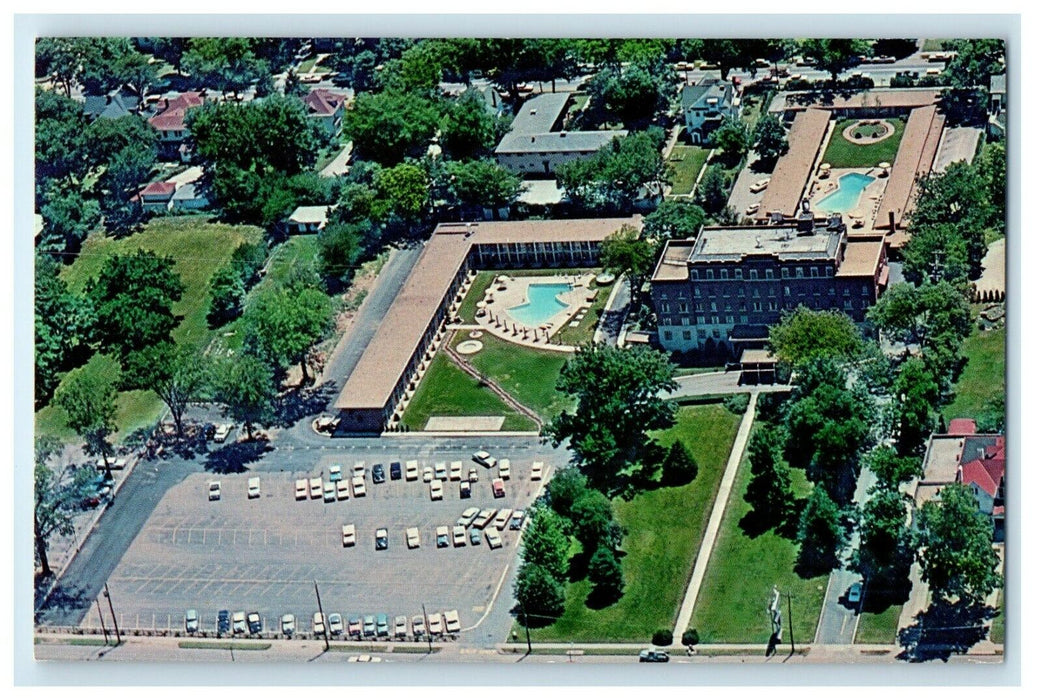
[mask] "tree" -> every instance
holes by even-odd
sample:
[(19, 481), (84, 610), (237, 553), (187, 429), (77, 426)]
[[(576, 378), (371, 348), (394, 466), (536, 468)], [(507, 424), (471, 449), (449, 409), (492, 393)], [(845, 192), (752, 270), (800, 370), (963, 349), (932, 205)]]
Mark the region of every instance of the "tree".
[(706, 212), (698, 205), (686, 200), (678, 199), (664, 199), (653, 212), (646, 216), (644, 220), (643, 234), (647, 238), (658, 241), (674, 238), (694, 237), (698, 233), (706, 219)]
[(35, 175), (38, 206), (42, 206), (47, 201), (42, 196), (50, 189), (49, 184), (54, 181), (67, 185), (82, 182), (92, 166), (91, 151), (86, 135), (88, 123), (81, 104), (70, 98), (51, 91), (38, 88), (35, 95)]
[[(514, 597), (518, 601), (521, 613), (527, 625), (534, 621), (542, 625), (559, 617), (563, 614), (565, 606), (565, 586), (544, 568), (538, 565), (525, 562), (518, 569), (514, 585)], [(531, 620), (526, 618), (536, 618)]]
[(248, 439), (252, 440), (253, 435), (252, 430), (255, 424), (266, 425), (274, 419), (274, 411), (277, 389), (271, 367), (264, 361), (249, 353), (243, 353), (227, 359), (215, 370), (214, 392), (216, 401), (225, 405), (227, 413), (236, 421), (242, 423), (246, 427)]
[(907, 270), (906, 279), (915, 284), (922, 284), (926, 282), (948, 281), (954, 284), (963, 284), (968, 280), (971, 272), (968, 245), (955, 225), (949, 224), (928, 224), (916, 228), (905, 245), (904, 254), (904, 266)]
[(545, 429), (545, 433), (556, 447), (567, 440), (575, 456), (575, 463), (594, 487), (609, 494), (619, 487), (621, 475), (640, 464), (650, 442), (648, 431), (667, 428), (674, 423), (676, 406), (660, 396), (676, 389), (672, 376), (674, 367), (664, 353), (644, 347), (626, 348), (588, 344), (579, 349), (562, 369), (556, 386), (559, 390), (576, 399), (577, 405), (574, 413), (565, 412), (555, 417)]
[(945, 75), (952, 85), (960, 88), (987, 87), (990, 83), (990, 76), (1005, 73), (1005, 42), (1000, 39), (960, 39), (943, 42), (945, 50), (956, 52), (945, 69)]
[(107, 439), (110, 434), (115, 431), (116, 399), (116, 382), (87, 366), (70, 371), (61, 384), (55, 394), (55, 401), (66, 413), (67, 426), (84, 439), (89, 454), (109, 456), (111, 449)]
[(59, 373), (72, 365), (77, 355), (86, 353), (91, 322), (88, 308), (81, 297), (69, 291), (67, 285), (58, 275), (58, 265), (47, 258), (37, 256), (36, 261), (36, 273), (34, 283), (34, 311), (36, 402), (38, 406), (44, 404), (58, 385)]
[(814, 61), (815, 67), (830, 73), (833, 81), (837, 81), (839, 73), (857, 65), (860, 61), (860, 56), (868, 54), (871, 48), (867, 41), (860, 39), (808, 39), (801, 42), (801, 49), (805, 57)]
[(547, 484), (545, 492), (545, 500), (548, 506), (556, 513), (563, 518), (570, 519), (573, 505), (588, 489), (586, 477), (575, 466), (568, 466), (555, 472), (552, 478)]
[(1001, 584), (1001, 576), (997, 571), (1000, 561), (992, 545), (993, 526), (988, 516), (979, 512), (977, 500), (967, 485), (953, 484), (941, 489), (938, 500), (927, 501), (918, 510), (914, 535), (917, 559), (921, 566), (923, 578), (929, 586), (932, 599), (936, 602), (953, 597), (965, 602), (983, 602), (992, 591)]
[(714, 164), (707, 167), (698, 185), (695, 195), (695, 201), (708, 215), (715, 216), (724, 211), (730, 194), (730, 185), (724, 169), (718, 164)]
[(984, 185), (985, 199), (990, 205), (992, 211), (987, 218), (993, 228), (1002, 236), (1005, 232), (1005, 220), (1007, 189), (1007, 164), (1006, 145), (1004, 140), (996, 142), (986, 143), (975, 160), (974, 166)]
[(622, 597), (623, 591), (625, 585), (622, 568), (616, 554), (611, 548), (601, 545), (592, 555), (589, 565), (589, 579), (593, 586), (592, 596), (603, 603), (615, 601)]
[(837, 552), (844, 539), (839, 510), (836, 504), (821, 485), (816, 485), (809, 498), (800, 518), (798, 534), (800, 545), (799, 561), (808, 571), (823, 572), (833, 569), (838, 563)]
[(937, 423), (938, 414), (934, 411), (940, 400), (940, 390), (936, 380), (928, 370), (922, 358), (910, 357), (902, 363), (893, 387), (895, 417), (897, 438), (896, 447), (901, 456), (921, 455), (925, 446), (925, 441), (933, 431)]
[(44, 224), (38, 249), (57, 253), (78, 251), (87, 234), (97, 226), (101, 219), (101, 208), (96, 200), (85, 198), (82, 192), (74, 188), (66, 188), (58, 186), (51, 188), (40, 211)]
[(572, 505), (570, 518), (573, 526), (573, 534), (581, 544), (585, 553), (589, 556), (601, 545), (607, 545), (613, 549), (621, 543), (621, 527), (614, 521), (611, 502), (602, 492), (594, 489), (588, 489)]
[(886, 445), (879, 445), (867, 454), (865, 460), (866, 465), (876, 476), (883, 487), (892, 490), (897, 490), (901, 484), (921, 475), (922, 471), (922, 460), (916, 457), (900, 456), (893, 447)]
[(89, 281), (86, 288), (86, 295), (93, 307), (96, 318), (95, 330), (103, 347), (112, 346), (122, 355), (167, 340), (179, 321), (172, 311), (173, 305), (180, 300), (185, 288), (179, 276), (173, 269), (174, 259), (143, 250), (130, 254), (117, 254), (106, 259), (97, 277)]
[(655, 127), (648, 130), (617, 137), (590, 157), (565, 163), (557, 169), (558, 181), (575, 204), (587, 209), (620, 212), (630, 211), (645, 187), (656, 187), (664, 181), (665, 169), (659, 146), (662, 134), (661, 129)]
[(955, 335), (960, 339), (969, 335), (972, 326), (970, 306), (963, 291), (945, 281), (935, 284), (925, 284), (915, 287), (904, 282), (892, 285), (869, 311), (868, 318), (890, 341), (911, 343), (926, 346), (934, 344), (948, 335)]
[(419, 221), (428, 211), (430, 202), (429, 191), (430, 183), (423, 169), (413, 163), (402, 163), (393, 167), (382, 170), (377, 173), (374, 181), (375, 189), (385, 211), (411, 224)]
[(655, 264), (655, 246), (647, 240), (641, 237), (640, 232), (633, 226), (625, 225), (610, 235), (600, 244), (600, 260), (605, 269), (616, 275), (626, 275), (630, 281), (631, 289), (634, 296), (640, 296), (647, 278), (651, 275)]
[(760, 157), (767, 161), (775, 161), (788, 150), (787, 133), (784, 126), (776, 115), (766, 114), (757, 122), (753, 136), (753, 148)]
[(742, 120), (737, 117), (728, 117), (710, 134), (710, 145), (719, 151), (723, 160), (728, 163), (735, 164), (746, 154), (752, 144), (752, 136)]
[(90, 494), (94, 475), (90, 468), (77, 468), (73, 464), (56, 471), (48, 464), (60, 451), (60, 443), (53, 438), (37, 437), (35, 448), (34, 488), (34, 545), (35, 555), (40, 565), (42, 578), (50, 578), (53, 574), (49, 563), (48, 552), (50, 539), (55, 535), (71, 536), (75, 530), (73, 519), (81, 501)]
[(782, 460), (782, 442), (780, 434), (776, 429), (765, 427), (756, 431), (751, 438), (748, 450), (752, 476), (745, 494), (745, 499), (753, 508), (755, 513), (767, 522), (779, 525), (785, 522), (792, 513), (795, 500), (788, 471)]
[(660, 482), (663, 486), (681, 486), (694, 481), (698, 473), (698, 465), (690, 451), (684, 443), (678, 440), (671, 444), (662, 462)]
[(425, 152), (438, 127), (439, 117), (436, 107), (431, 101), (412, 93), (400, 94), (391, 92), (358, 94), (352, 109), (345, 114), (343, 128), (345, 133), (349, 136), (358, 155), (388, 166), (401, 162), (406, 156), (419, 157)]
[(42, 78), (48, 77), (63, 89), (65, 98), (71, 98), (71, 89), (78, 82), (83, 70), (82, 50), (83, 46), (82, 40), (68, 37), (44, 37), (36, 40), (36, 76)]
[(318, 234), (319, 252), (319, 271), (324, 277), (346, 283), (361, 258), (363, 251), (363, 242), (367, 226), (362, 223), (337, 223), (328, 225)]
[(831, 310), (812, 310), (800, 305), (797, 309), (783, 313), (780, 322), (769, 329), (770, 345), (777, 358), (794, 368), (814, 358), (831, 358), (841, 361), (851, 361), (859, 355), (864, 344), (861, 334), (851, 318), (842, 312)]
[(149, 62), (147, 56), (137, 50), (128, 38), (92, 37), (81, 39), (82, 73), (80, 77), (85, 93), (95, 95), (102, 95), (128, 85), (138, 96), (144, 96), (148, 88), (156, 81), (157, 73), (155, 64)]
[(252, 50), (250, 39), (239, 37), (197, 37), (188, 40), (188, 49), (183, 53), (182, 64), (185, 71), (192, 76), (196, 85), (203, 87), (212, 87), (224, 92), (231, 92), (236, 96), (255, 82), (261, 80), (268, 72), (268, 66), (264, 60), (257, 57)]
[(190, 402), (201, 400), (203, 391), (209, 385), (210, 373), (205, 357), (192, 347), (185, 345), (177, 346), (168, 341), (135, 352), (129, 357), (125, 374), (134, 374), (135, 385), (153, 391), (169, 408), (178, 437), (183, 437), (183, 417)]
[(301, 384), (306, 384), (310, 379), (307, 369), (306, 357), (311, 346), (323, 337), (331, 325), (331, 307), (329, 299), (321, 290), (313, 288), (294, 289), (287, 285), (270, 288), (258, 295), (244, 316), (246, 346), (257, 350), (260, 357), (267, 358), (274, 366), (283, 367), (294, 364), (300, 364), (302, 375)]
[(548, 508), (537, 506), (531, 510), (530, 517), (523, 541), (522, 559), (526, 564), (537, 565), (547, 572), (558, 582), (564, 583), (567, 577), (569, 543), (564, 531), (564, 523), (558, 515)]
[(659, 61), (657, 65), (632, 64), (620, 70), (606, 69), (594, 76), (587, 88), (590, 98), (586, 111), (591, 121), (598, 124), (621, 123), (628, 129), (646, 128), (656, 116), (668, 108), (670, 95), (674, 89), (673, 77), (663, 62)]
[(860, 541), (855, 557), (856, 568), (867, 578), (887, 577), (890, 572), (906, 573), (911, 558), (909, 550), (910, 532), (907, 526), (908, 514), (908, 498), (898, 491), (885, 487), (874, 487), (870, 493), (870, 497), (862, 509), (859, 523)]
[(711, 63), (715, 64), (719, 67), (721, 80), (725, 80), (732, 69), (739, 68), (753, 69), (756, 59), (766, 52), (766, 41), (761, 39), (705, 39), (690, 47), (698, 56)]
[(447, 170), (451, 179), (450, 189), (454, 197), (463, 205), (494, 209), (508, 207), (518, 199), (522, 190), (522, 179), (491, 160), (474, 160), (472, 161), (448, 163)]
[(467, 90), (450, 106), (441, 122), (440, 142), (447, 155), (458, 160), (474, 159), (489, 156), (509, 125), (495, 116), (490, 110), (481, 93), (475, 90)]

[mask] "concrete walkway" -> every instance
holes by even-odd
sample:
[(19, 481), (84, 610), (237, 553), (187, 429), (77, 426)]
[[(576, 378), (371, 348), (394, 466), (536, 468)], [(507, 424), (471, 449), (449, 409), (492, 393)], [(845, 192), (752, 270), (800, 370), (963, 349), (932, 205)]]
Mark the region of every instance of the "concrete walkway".
[(346, 174), (350, 170), (349, 163), (353, 147), (353, 142), (348, 142), (331, 162), (324, 167), (319, 174), (322, 177), (334, 177)]
[(688, 627), (696, 600), (709, 563), (710, 558), (743, 454), (750, 435), (759, 394), (758, 390), (754, 390), (740, 425), (724, 472), (706, 531), (701, 543), (693, 572), (684, 597), (673, 633), (673, 645), (680, 645), (683, 633)]

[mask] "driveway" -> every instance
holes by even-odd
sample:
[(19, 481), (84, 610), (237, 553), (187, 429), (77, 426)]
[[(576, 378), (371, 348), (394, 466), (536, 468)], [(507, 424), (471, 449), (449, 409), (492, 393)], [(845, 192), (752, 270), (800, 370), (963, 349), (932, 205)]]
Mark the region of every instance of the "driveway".
[(353, 142), (348, 142), (331, 162), (322, 169), (319, 174), (322, 177), (333, 177), (346, 174), (349, 170), (349, 163), (353, 148)]
[(677, 398), (717, 394), (759, 392), (761, 393), (791, 391), (791, 385), (777, 384), (744, 385), (738, 383), (742, 373), (736, 370), (705, 373), (674, 377), (680, 388), (667, 396), (670, 398)]
[(758, 209), (750, 214), (746, 212), (750, 206), (762, 202), (765, 190), (758, 193), (751, 192), (750, 188), (756, 181), (770, 177), (771, 172), (760, 172), (758, 165), (757, 156), (750, 151), (747, 163), (737, 175), (728, 203), (737, 213), (740, 219), (746, 217), (753, 217), (759, 213)]
[(944, 130), (933, 167), (934, 172), (943, 172), (950, 164), (961, 160), (967, 163), (972, 163), (975, 155), (978, 142), (983, 132), (981, 128), (960, 126), (962, 127), (949, 127)]

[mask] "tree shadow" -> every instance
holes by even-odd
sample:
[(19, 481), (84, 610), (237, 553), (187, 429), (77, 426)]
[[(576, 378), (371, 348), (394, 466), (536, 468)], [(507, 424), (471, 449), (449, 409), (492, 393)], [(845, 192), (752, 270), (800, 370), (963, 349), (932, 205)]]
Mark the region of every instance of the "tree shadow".
[(35, 622), (39, 624), (45, 622), (45, 618), (50, 614), (61, 615), (69, 612), (86, 610), (91, 605), (93, 598), (88, 596), (84, 589), (77, 587), (70, 587), (60, 583), (47, 595), (46, 586), (36, 589), (36, 603)]
[[(534, 613), (528, 617), (527, 626), (531, 629), (539, 629), (551, 626), (556, 622), (558, 618), (541, 615), (537, 615)], [(515, 606), (511, 608), (510, 613), (515, 619), (519, 625), (525, 626), (525, 616), (521, 610), (520, 606), (515, 604)]]
[(258, 461), (265, 453), (275, 450), (267, 440), (258, 440), (247, 441), (228, 444), (213, 452), (209, 452), (204, 462), (204, 468), (208, 471), (219, 474), (241, 473), (247, 470), (246, 465)]
[(585, 602), (586, 607), (593, 610), (600, 610), (609, 607), (619, 601), (623, 595), (623, 590), (606, 586), (594, 586), (588, 595)]
[(760, 157), (749, 165), (750, 171), (757, 174), (771, 174), (774, 170), (778, 159), (768, 159)]
[(279, 397), (276, 406), (276, 419), (275, 424), (281, 427), (291, 427), (302, 419), (323, 412), (335, 393), (335, 384), (330, 380), (320, 385), (293, 389)]
[(915, 662), (938, 660), (946, 661), (954, 654), (965, 654), (976, 644), (987, 639), (988, 627), (985, 623), (995, 617), (999, 611), (995, 607), (973, 602), (933, 601), (928, 609), (920, 612), (912, 625), (899, 630), (898, 638), (903, 650), (898, 655), (899, 659)]

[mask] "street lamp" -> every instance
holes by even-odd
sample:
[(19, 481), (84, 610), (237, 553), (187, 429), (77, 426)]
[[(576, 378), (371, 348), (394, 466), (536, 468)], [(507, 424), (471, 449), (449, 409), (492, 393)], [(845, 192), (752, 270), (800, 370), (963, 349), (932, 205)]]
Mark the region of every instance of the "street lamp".
[(114, 611), (114, 609), (107, 582), (104, 584), (104, 595), (108, 601), (113, 621), (113, 623), (117, 640), (117, 646), (121, 644), (121, 637), (116, 617)]

